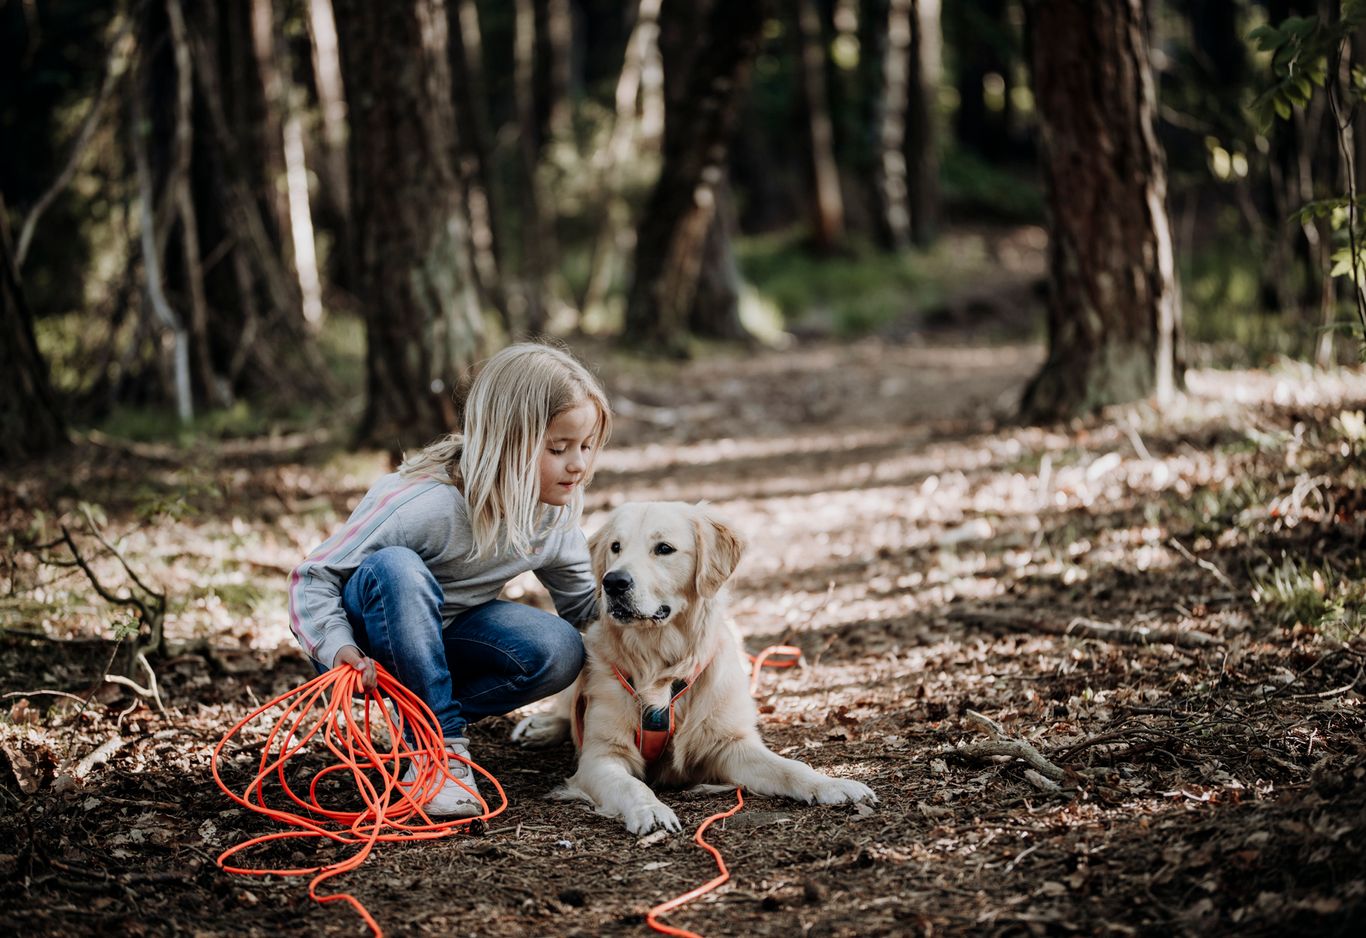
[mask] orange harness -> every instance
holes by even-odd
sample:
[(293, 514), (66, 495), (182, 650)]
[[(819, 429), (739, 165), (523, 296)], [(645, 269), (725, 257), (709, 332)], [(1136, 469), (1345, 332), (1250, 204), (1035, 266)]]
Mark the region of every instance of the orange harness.
[[(690, 689), (707, 666), (702, 666), (688, 679), (679, 678), (672, 683), (668, 703), (660, 707), (647, 706), (641, 699), (630, 676), (625, 675), (616, 665), (610, 665), (612, 673), (625, 690), (640, 704), (640, 720), (635, 732), (635, 744), (648, 766), (658, 761), (666, 750), (675, 732), (675, 720), (674, 707), (679, 698)], [(582, 747), (587, 697), (580, 694), (575, 702), (573, 731), (576, 744)]]

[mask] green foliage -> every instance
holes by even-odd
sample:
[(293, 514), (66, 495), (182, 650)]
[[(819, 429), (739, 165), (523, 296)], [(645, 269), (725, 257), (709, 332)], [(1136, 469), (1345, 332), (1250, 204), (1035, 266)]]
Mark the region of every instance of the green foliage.
[(888, 254), (867, 245), (858, 245), (847, 255), (815, 259), (797, 234), (788, 233), (743, 239), (736, 245), (739, 261), (745, 277), (763, 300), (775, 307), (788, 327), (807, 327), (849, 337), (867, 333), (913, 309), (935, 303), (941, 299), (950, 277), (963, 275), (949, 269), (955, 260), (943, 246), (926, 253)]
[(1306, 105), (1312, 96), (1314, 87), (1324, 87), (1328, 71), (1328, 59), (1338, 43), (1350, 35), (1350, 31), (1342, 31), (1343, 23), (1332, 26), (1321, 23), (1317, 17), (1289, 17), (1278, 26), (1265, 24), (1255, 28), (1249, 36), (1257, 45), (1259, 51), (1271, 53), (1271, 67), (1277, 81), (1253, 102), (1253, 110), (1266, 127), (1276, 118), (1289, 119), (1294, 108)]
[(1284, 554), (1279, 562), (1254, 573), (1253, 599), (1268, 610), (1280, 625), (1301, 624), (1344, 640), (1361, 634), (1363, 627), (1361, 608), (1366, 596), (1366, 584), (1357, 576), (1350, 576), (1326, 563), (1319, 565)]
[(137, 638), (140, 628), (138, 620), (132, 617), (116, 620), (113, 627), (113, 635), (116, 640), (121, 641)]
[[(1278, 25), (1265, 24), (1256, 28), (1249, 36), (1263, 53), (1269, 53), (1273, 82), (1253, 103), (1251, 108), (1265, 127), (1276, 119), (1289, 120), (1296, 109), (1306, 106), (1319, 88), (1328, 96), (1337, 144), (1345, 153), (1351, 120), (1344, 116), (1366, 103), (1366, 70), (1356, 64), (1345, 70), (1341, 67), (1354, 35), (1366, 25), (1366, 0), (1342, 0), (1337, 21), (1324, 21), (1317, 17), (1289, 17)], [(1362, 359), (1366, 360), (1366, 255), (1366, 227), (1362, 220), (1362, 201), (1351, 181), (1344, 196), (1311, 202), (1297, 212), (1300, 221), (1326, 219), (1334, 234), (1336, 247), (1332, 255), (1331, 277), (1350, 275), (1355, 292)]]

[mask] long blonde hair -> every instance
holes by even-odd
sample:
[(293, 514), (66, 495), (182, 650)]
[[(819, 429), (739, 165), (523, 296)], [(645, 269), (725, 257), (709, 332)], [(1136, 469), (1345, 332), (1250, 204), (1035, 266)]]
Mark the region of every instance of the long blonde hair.
[(577, 524), (583, 509), (583, 489), (591, 481), (598, 452), (610, 436), (612, 417), (607, 397), (595, 377), (566, 351), (540, 343), (517, 343), (498, 352), (485, 363), (470, 388), (464, 407), (463, 433), (451, 433), (404, 460), (398, 472), (405, 476), (426, 475), (458, 486), (465, 496), (473, 535), (472, 560), (507, 550), (527, 556), (541, 518), (539, 495), (539, 462), (548, 426), (555, 417), (584, 403), (591, 403), (598, 413), (593, 449), (581, 484), (556, 521), (556, 526)]

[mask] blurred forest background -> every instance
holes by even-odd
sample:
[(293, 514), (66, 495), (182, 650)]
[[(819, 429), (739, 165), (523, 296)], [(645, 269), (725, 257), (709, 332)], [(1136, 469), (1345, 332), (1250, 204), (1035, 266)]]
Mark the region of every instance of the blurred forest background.
[[(736, 875), (723, 892), (676, 915), (710, 935), (1103, 934), (1356, 935), (1366, 914), (1366, 463), (1362, 198), (1366, 153), (1366, 1), (1318, 0), (0, 0), (0, 915), (22, 934), (354, 934), (354, 917), (309, 903), (299, 882), (229, 878), (214, 861), (264, 824), (229, 805), (208, 774), (214, 744), (260, 703), (314, 675), (286, 628), (286, 577), (339, 524), (396, 456), (454, 427), (470, 367), (507, 342), (536, 335), (563, 342), (602, 376), (618, 418), (585, 508), (586, 530), (624, 499), (707, 499), (748, 538), (730, 609), (748, 648), (796, 643), (805, 663), (761, 680), (762, 731), (773, 748), (874, 787), (877, 808), (810, 808), (758, 797), (714, 835)], [(584, 809), (541, 797), (572, 770), (573, 752), (522, 753), (501, 717), (471, 727), (475, 755), (504, 781), (512, 807), (486, 834), (378, 853), (346, 881), (391, 933), (637, 935), (645, 908), (712, 875), (686, 836), (636, 843)], [(667, 795), (689, 828), (726, 798)], [(263, 866), (301, 866), (302, 854), (280, 844), (252, 854)], [(250, 754), (226, 752), (225, 779), (250, 779)], [(536, 581), (521, 578), (504, 596), (546, 605)]]
[[(1327, 0), (1203, 0), (1101, 5), (974, 0), (793, 0), (789, 3), (669, 4), (654, 0), (411, 1), (380, 6), (320, 0), (229, 2), (8, 2), (0, 6), (0, 165), (6, 250), (5, 453), (41, 451), (71, 425), (141, 435), (179, 420), (237, 433), (343, 415), (367, 443), (412, 445), (452, 424), (451, 392), (469, 364), (515, 336), (598, 336), (654, 356), (695, 354), (708, 343), (923, 333), (980, 315), (1041, 336), (1047, 304), (1054, 319), (1049, 364), (1026, 398), (1026, 417), (1061, 417), (1179, 385), (1185, 363), (1262, 364), (1285, 355), (1326, 365), (1359, 356), (1352, 291), (1330, 275), (1351, 234), (1342, 217), (1366, 148), (1356, 108), (1355, 35), (1314, 36), (1318, 50), (1250, 38), (1257, 28), (1340, 12)], [(1018, 263), (1019, 243), (1053, 250), (1048, 273)], [(1338, 96), (1306, 93), (1324, 81), (1329, 53)], [(1284, 77), (1282, 115), (1266, 97)]]

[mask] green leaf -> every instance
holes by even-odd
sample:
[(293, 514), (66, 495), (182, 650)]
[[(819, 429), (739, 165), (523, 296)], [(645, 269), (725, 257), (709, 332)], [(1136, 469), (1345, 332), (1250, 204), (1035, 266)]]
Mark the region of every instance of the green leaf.
[(1252, 30), (1247, 36), (1248, 40), (1256, 42), (1258, 46), (1258, 50), (1263, 52), (1272, 50), (1286, 41), (1282, 33), (1274, 27), (1268, 24), (1263, 24)]

